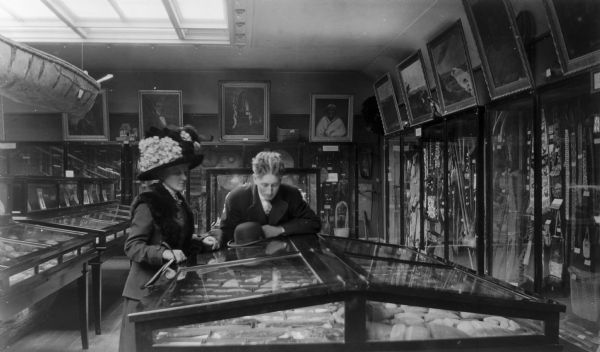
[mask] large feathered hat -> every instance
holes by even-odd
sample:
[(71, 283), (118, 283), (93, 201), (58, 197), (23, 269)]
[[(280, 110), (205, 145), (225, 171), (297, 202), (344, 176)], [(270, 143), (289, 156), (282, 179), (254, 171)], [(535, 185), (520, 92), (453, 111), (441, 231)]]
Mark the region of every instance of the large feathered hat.
[(200, 152), (200, 139), (198, 133), (193, 127), (188, 125), (175, 130), (167, 128), (161, 129), (153, 127), (146, 133), (145, 138), (139, 142), (140, 157), (138, 165), (139, 169), (138, 179), (144, 181), (152, 180), (158, 178), (158, 172), (169, 167), (182, 164), (188, 164), (190, 170), (201, 164), (203, 156)]

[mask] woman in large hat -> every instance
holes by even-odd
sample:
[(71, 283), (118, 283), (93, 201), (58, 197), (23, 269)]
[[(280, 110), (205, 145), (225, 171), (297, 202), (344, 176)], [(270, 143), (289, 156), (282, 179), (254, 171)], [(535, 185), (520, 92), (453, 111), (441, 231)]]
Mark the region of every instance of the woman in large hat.
[(123, 293), (124, 305), (119, 351), (135, 351), (135, 337), (133, 324), (129, 322), (127, 315), (143, 308), (141, 300), (149, 292), (145, 285), (164, 264), (172, 260), (174, 265), (184, 262), (194, 253), (194, 248), (206, 247), (217, 250), (221, 239), (209, 235), (200, 240), (193, 235), (193, 215), (182, 194), (186, 185), (187, 171), (196, 167), (202, 162), (203, 157), (200, 153), (199, 135), (192, 127), (187, 126), (177, 130), (152, 128), (139, 143), (140, 154), (138, 179), (144, 181), (155, 180), (159, 181), (151, 184), (148, 191), (141, 193), (132, 203), (132, 220), (129, 234), (125, 244), (125, 253), (131, 261), (131, 266)]

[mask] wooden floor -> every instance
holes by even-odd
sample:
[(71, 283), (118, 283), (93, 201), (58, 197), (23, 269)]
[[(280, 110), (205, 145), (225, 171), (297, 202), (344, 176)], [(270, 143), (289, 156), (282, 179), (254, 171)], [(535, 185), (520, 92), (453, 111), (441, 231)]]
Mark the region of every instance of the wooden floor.
[[(72, 284), (61, 290), (51, 303), (52, 307), (43, 314), (35, 325), (29, 328), (27, 333), (2, 351), (8, 352), (56, 352), (83, 351), (80, 336), (78, 322), (77, 299), (76, 285)], [(89, 352), (108, 352), (117, 351), (118, 346), (122, 309), (121, 296), (129, 266), (129, 262), (126, 258), (108, 259), (103, 265), (103, 300), (102, 335), (95, 335), (92, 319), (90, 316), (89, 343)]]

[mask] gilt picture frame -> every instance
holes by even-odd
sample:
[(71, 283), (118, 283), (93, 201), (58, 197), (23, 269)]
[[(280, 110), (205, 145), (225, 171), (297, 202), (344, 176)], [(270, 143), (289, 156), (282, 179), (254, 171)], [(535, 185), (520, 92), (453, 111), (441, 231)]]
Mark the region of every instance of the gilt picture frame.
[(437, 87), (438, 99), (443, 115), (449, 114), (474, 106), (478, 103), (477, 92), (463, 29), (461, 21), (459, 19), (443, 32), (427, 44), (428, 51), (431, 61), (433, 72)]
[(596, 1), (543, 0), (543, 1), (550, 27), (550, 32), (553, 39), (561, 66), (565, 73), (575, 72), (595, 65), (600, 63), (600, 32), (598, 29), (600, 25), (600, 18), (598, 14), (600, 11), (600, 2)]
[(219, 81), (219, 125), (220, 137), (222, 141), (269, 141), (270, 100), (270, 82), (266, 81)]
[(161, 129), (167, 127), (173, 129), (181, 127), (183, 122), (182, 105), (182, 92), (179, 90), (138, 90), (139, 114), (139, 138), (143, 139), (146, 132), (152, 127)]
[(63, 138), (67, 141), (107, 141), (109, 137), (108, 115), (107, 96), (106, 90), (102, 89), (98, 94), (92, 108), (84, 115), (75, 115), (67, 113), (62, 113), (63, 123)]
[(353, 130), (353, 95), (335, 94), (311, 94), (311, 107), (309, 139), (310, 142), (352, 142)]
[(518, 32), (514, 11), (509, 1), (505, 0), (463, 0), (463, 4), (478, 50), (481, 60), (484, 77), (491, 99), (493, 100), (531, 88), (533, 80), (523, 43)]
[(382, 120), (385, 135), (387, 135), (403, 129), (404, 125), (407, 125), (409, 121), (402, 121), (398, 103), (393, 85), (391, 74), (387, 73), (374, 82), (374, 89), (380, 116)]
[(421, 51), (419, 50), (396, 66), (401, 86), (401, 89), (410, 123), (411, 127), (433, 119), (433, 111), (431, 105), (431, 93), (428, 78), (425, 70), (425, 66)]

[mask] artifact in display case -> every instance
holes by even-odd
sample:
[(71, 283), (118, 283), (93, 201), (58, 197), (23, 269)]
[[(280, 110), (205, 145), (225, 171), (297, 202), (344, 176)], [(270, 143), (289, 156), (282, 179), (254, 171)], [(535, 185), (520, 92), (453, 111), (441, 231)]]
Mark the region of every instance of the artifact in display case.
[(403, 229), (404, 239), (404, 244), (409, 247), (420, 248), (421, 242), (421, 191), (420, 187), (421, 183), (421, 167), (422, 155), (418, 138), (411, 135), (403, 135), (402, 140), (401, 151), (402, 169), (404, 173), (403, 186), (404, 197), (402, 206), (404, 223)]
[(401, 182), (402, 178), (401, 169), (401, 140), (399, 136), (387, 139), (387, 198), (387, 242), (395, 244), (401, 244), (401, 225), (402, 221), (401, 210), (401, 203), (402, 199), (401, 188)]
[[(317, 145), (311, 144), (303, 151), (304, 165), (309, 165), (319, 173), (318, 193), (319, 197), (316, 208), (311, 208), (320, 216), (322, 224), (320, 233), (333, 235), (338, 234), (355, 233), (354, 205), (354, 172), (351, 166), (355, 159), (355, 152), (352, 145)], [(343, 206), (347, 208), (346, 212), (340, 213), (339, 209)], [(336, 218), (336, 208), (338, 213)]]
[(59, 207), (66, 208), (80, 205), (79, 196), (78, 197), (79, 191), (79, 186), (77, 182), (67, 182), (59, 184)]
[(487, 239), (491, 251), (488, 255), (488, 270), (493, 277), (512, 284), (532, 290), (534, 279), (534, 237), (534, 185), (533, 162), (534, 151), (533, 128), (533, 110), (532, 101), (526, 99), (492, 107), (487, 110), (491, 138), (488, 158), (491, 162), (491, 172), (489, 182), (492, 190), (490, 200), (491, 210), (487, 230), (490, 235)]
[[(210, 229), (211, 224), (217, 223), (222, 214), (224, 206), (225, 198), (229, 192), (238, 186), (248, 183), (253, 184), (252, 169), (206, 169), (209, 187), (207, 199), (210, 199), (207, 209), (207, 229)], [(305, 169), (292, 168), (286, 169), (282, 179), (282, 183), (294, 186), (299, 189), (304, 199), (314, 211), (317, 207), (317, 171), (313, 169)]]
[[(419, 349), (438, 350), (473, 349), (507, 347), (543, 351), (558, 347), (558, 319), (565, 306), (528, 295), (509, 286), (442, 263), (415, 250), (400, 246), (328, 236), (299, 235), (268, 241), (257, 248), (245, 247), (246, 253), (232, 260), (181, 269), (171, 278), (162, 277), (144, 300), (144, 310), (128, 315), (135, 324), (138, 351), (165, 350), (188, 351), (216, 346), (226, 346), (240, 351), (298, 350), (297, 344), (303, 344), (303, 348), (347, 350), (353, 351)], [(298, 253), (280, 252), (265, 253), (265, 249), (277, 242), (284, 242), (297, 249)]]
[(477, 218), (483, 215), (477, 197), (477, 181), (479, 170), (477, 161), (478, 151), (479, 120), (477, 115), (468, 115), (458, 116), (447, 122), (447, 165), (448, 169), (447, 212), (446, 218), (448, 229), (448, 242), (449, 252), (448, 259), (473, 270), (477, 270)]
[(11, 192), (12, 190), (12, 179), (6, 178), (0, 178), (0, 216), (4, 215), (11, 214), (12, 210), (12, 205), (10, 201), (12, 198)]
[(27, 185), (27, 211), (45, 210), (58, 208), (59, 203), (58, 194), (58, 188), (56, 183), (31, 183)]
[(76, 177), (97, 178), (118, 178), (121, 174), (121, 151), (122, 147), (120, 143), (102, 143), (70, 142), (67, 157), (68, 169), (74, 171)]
[(444, 257), (445, 229), (445, 206), (444, 199), (446, 193), (444, 180), (445, 176), (445, 155), (446, 145), (444, 142), (444, 126), (441, 124), (423, 128), (422, 134), (423, 172), (424, 172), (423, 179), (424, 184), (423, 189), (423, 217), (424, 245), (428, 254)]

